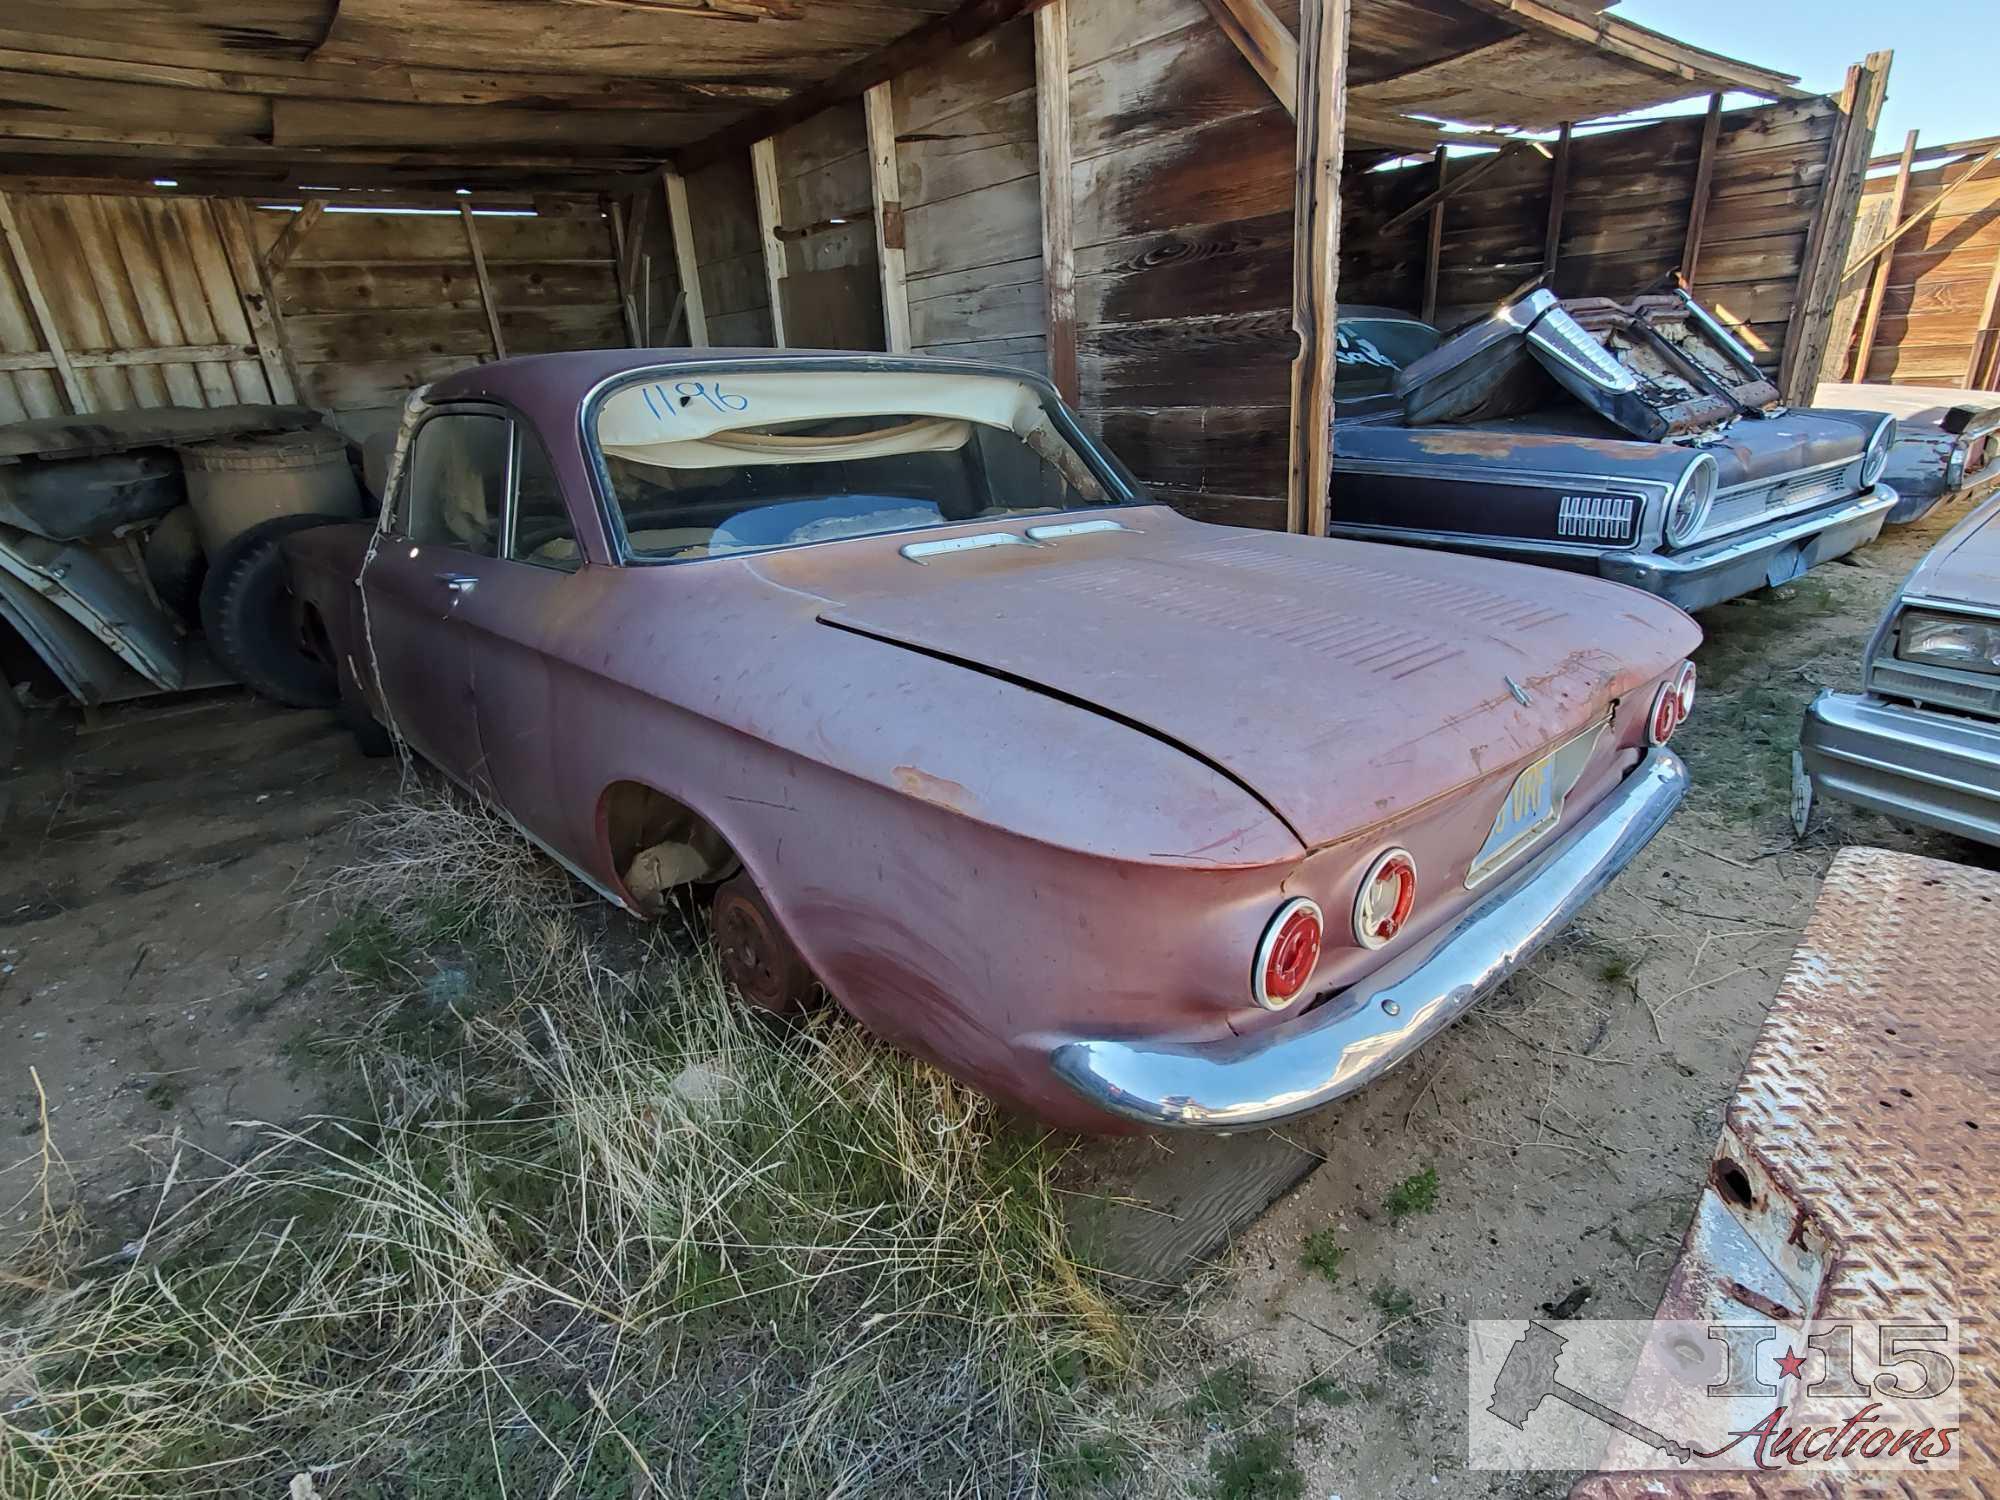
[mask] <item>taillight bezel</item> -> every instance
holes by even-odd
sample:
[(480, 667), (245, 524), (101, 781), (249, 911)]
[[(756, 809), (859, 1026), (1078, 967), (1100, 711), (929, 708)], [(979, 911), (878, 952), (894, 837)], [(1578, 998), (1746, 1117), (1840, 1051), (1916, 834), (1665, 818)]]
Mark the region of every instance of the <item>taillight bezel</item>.
[[(1325, 921), (1321, 907), (1309, 898), (1295, 897), (1285, 902), (1268, 922), (1255, 952), (1252, 970), (1252, 998), (1263, 1010), (1278, 1011), (1287, 1010), (1307, 993), (1325, 947)], [(1301, 915), (1311, 917), (1315, 931), (1313, 955), (1296, 987), (1282, 997), (1270, 991), (1270, 966), (1289, 925)]]
[[(1414, 856), (1405, 848), (1393, 847), (1382, 851), (1369, 865), (1356, 890), (1351, 917), (1351, 930), (1356, 942), (1365, 949), (1378, 950), (1392, 943), (1413, 917), (1419, 890), (1419, 878)], [(1391, 916), (1387, 933), (1364, 927), (1363, 910), (1369, 893), (1386, 872), (1398, 865), (1407, 873), (1407, 880)]]

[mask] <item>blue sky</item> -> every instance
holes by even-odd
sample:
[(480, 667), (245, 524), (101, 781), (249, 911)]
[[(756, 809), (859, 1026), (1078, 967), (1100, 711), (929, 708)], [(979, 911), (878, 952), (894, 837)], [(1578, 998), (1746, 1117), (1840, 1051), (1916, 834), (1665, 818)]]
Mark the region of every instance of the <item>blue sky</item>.
[(1900, 148), (1906, 130), (1919, 129), (1921, 145), (2000, 134), (2000, 90), (1995, 90), (2000, 9), (1992, 0), (1897, 0), (1891, 6), (1868, 0), (1623, 0), (1614, 11), (1618, 15), (1728, 56), (1799, 75), (1803, 84), (1818, 92), (1837, 93), (1848, 65), (1874, 49), (1894, 49), (1888, 96), (1877, 132), (1877, 154)]

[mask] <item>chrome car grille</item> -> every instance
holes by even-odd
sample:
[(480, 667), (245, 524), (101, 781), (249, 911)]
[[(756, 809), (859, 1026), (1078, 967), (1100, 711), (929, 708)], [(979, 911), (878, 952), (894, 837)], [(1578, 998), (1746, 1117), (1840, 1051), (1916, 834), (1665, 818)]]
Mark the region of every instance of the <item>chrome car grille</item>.
[(2000, 681), (1966, 681), (1968, 674), (1936, 671), (1884, 656), (1873, 664), (1869, 685), (1873, 691), (1885, 697), (1945, 708), (1988, 719), (2000, 719)]
[(1710, 539), (1837, 500), (1859, 491), (1859, 461), (1853, 462), (1775, 482), (1746, 485), (1722, 492), (1715, 501), (1699, 540)]
[(1557, 535), (1562, 538), (1586, 540), (1624, 540), (1630, 536), (1636, 503), (1634, 497), (1618, 495), (1565, 495), (1560, 498), (1557, 520)]

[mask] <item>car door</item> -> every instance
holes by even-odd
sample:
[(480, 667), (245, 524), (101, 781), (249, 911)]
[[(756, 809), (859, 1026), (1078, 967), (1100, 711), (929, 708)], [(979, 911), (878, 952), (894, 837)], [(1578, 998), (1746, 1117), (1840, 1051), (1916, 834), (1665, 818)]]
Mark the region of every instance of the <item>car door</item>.
[(361, 579), (376, 681), (396, 730), (426, 759), (466, 786), (484, 794), (492, 789), (478, 732), (471, 649), (463, 615), (497, 560), (510, 487), (514, 423), (506, 413), (486, 407), (443, 408), (426, 417), (414, 432), (394, 504), (375, 554), (364, 568)]
[(573, 769), (590, 747), (578, 744), (578, 717), (597, 680), (566, 647), (590, 628), (590, 600), (606, 583), (605, 568), (586, 569), (570, 504), (532, 424), (517, 415), (512, 420), (508, 502), (498, 557), (482, 563), (476, 586), (459, 604), (458, 619), (470, 657), (482, 748), (496, 798), (523, 828), (573, 864), (581, 863), (595, 823), (594, 792)]

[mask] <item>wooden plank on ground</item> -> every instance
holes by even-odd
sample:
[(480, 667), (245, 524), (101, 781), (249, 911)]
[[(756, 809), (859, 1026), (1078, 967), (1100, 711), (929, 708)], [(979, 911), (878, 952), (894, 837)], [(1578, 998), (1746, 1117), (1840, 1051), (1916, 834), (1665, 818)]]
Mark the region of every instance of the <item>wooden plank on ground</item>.
[(911, 347), (910, 305), (906, 277), (904, 230), (892, 84), (885, 82), (870, 88), (863, 96), (864, 120), (869, 156), (872, 206), (883, 301), (885, 341), (889, 352), (908, 352)]
[(1288, 475), (1288, 529), (1320, 536), (1327, 535), (1331, 493), (1341, 156), (1349, 0), (1301, 0), (1294, 203), (1294, 273), (1293, 328), (1300, 345), (1292, 370)]
[(1047, 304), (1047, 352), (1050, 378), (1066, 401), (1074, 403), (1079, 399), (1078, 383), (1071, 129), (1067, 0), (1056, 0), (1035, 12), (1039, 160), (1044, 291)]

